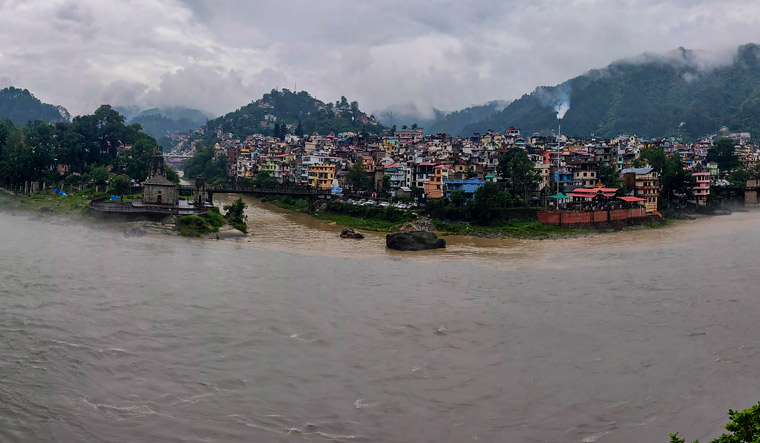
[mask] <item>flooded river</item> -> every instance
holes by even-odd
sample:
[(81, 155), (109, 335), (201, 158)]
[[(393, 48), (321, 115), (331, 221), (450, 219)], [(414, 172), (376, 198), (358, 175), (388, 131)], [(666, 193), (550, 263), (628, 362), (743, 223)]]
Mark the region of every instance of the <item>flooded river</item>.
[(760, 311), (757, 253), (760, 248), (760, 211), (679, 223), (664, 228), (549, 241), (448, 238), (447, 250), (405, 254), (384, 249), (384, 236), (370, 233), (363, 241), (339, 239), (339, 227), (248, 200), (251, 237), (242, 241), (190, 240), (162, 235), (126, 236), (122, 227), (91, 226), (0, 211), (0, 441), (122, 442), (127, 441), (198, 442), (349, 442), (665, 442), (670, 431), (705, 441), (720, 434), (728, 408), (743, 409), (760, 400), (760, 350), (756, 326)]

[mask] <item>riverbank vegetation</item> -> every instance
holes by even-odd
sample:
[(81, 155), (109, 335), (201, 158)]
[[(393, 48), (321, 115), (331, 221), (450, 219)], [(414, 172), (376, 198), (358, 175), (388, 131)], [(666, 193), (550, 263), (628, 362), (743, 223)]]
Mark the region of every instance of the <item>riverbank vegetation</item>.
[(247, 216), (244, 211), (247, 205), (240, 197), (237, 200), (230, 204), (223, 207), (227, 212), (223, 218), (234, 228), (244, 233), (247, 233), (247, 223), (246, 225)]
[(188, 237), (199, 237), (216, 232), (226, 223), (224, 216), (220, 213), (218, 208), (215, 207), (207, 213), (200, 215), (192, 215), (182, 216), (179, 218), (178, 229), (180, 235)]
[[(103, 188), (113, 174), (122, 174), (131, 180), (142, 181), (148, 177), (150, 158), (158, 147), (155, 139), (143, 133), (139, 124), (126, 125), (124, 117), (108, 105), (102, 105), (93, 114), (74, 117), (71, 122), (62, 121), (50, 124), (37, 121), (20, 126), (8, 120), (0, 120), (0, 185), (10, 189), (17, 189), (29, 182), (46, 184), (48, 188), (63, 187), (77, 189), (81, 186)], [(166, 174), (171, 179), (179, 180), (173, 170)]]
[[(454, 205), (442, 206), (438, 203), (434, 203), (422, 212), (430, 215), (437, 230), (443, 235), (462, 235), (480, 237), (499, 237), (540, 239), (591, 234), (592, 230), (562, 228), (541, 224), (535, 218), (536, 208), (510, 207), (497, 211), (490, 224), (480, 224), (467, 213), (468, 207)], [(407, 222), (412, 222), (420, 216), (417, 212), (399, 209), (389, 206), (384, 208), (372, 206), (364, 206), (332, 201), (327, 203), (312, 215), (316, 218), (343, 226), (368, 231), (390, 232), (397, 231)], [(280, 196), (265, 200), (281, 208), (306, 213), (308, 208), (308, 199), (304, 197)]]
[[(724, 427), (728, 432), (723, 434), (719, 437), (710, 441), (709, 443), (755, 443), (760, 442), (760, 402), (749, 408), (742, 411), (729, 410), (728, 414), (730, 419)], [(686, 443), (686, 439), (678, 437), (678, 432), (669, 435), (670, 439), (670, 443)], [(700, 443), (696, 439), (694, 443)]]

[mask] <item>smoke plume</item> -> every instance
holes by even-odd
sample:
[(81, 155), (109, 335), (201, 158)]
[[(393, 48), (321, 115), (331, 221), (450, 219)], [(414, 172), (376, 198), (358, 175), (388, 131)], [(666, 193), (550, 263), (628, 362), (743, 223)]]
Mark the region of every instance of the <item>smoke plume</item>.
[(569, 84), (567, 82), (554, 87), (541, 87), (537, 88), (534, 94), (544, 106), (552, 108), (557, 115), (557, 119), (562, 119), (570, 108), (572, 90)]

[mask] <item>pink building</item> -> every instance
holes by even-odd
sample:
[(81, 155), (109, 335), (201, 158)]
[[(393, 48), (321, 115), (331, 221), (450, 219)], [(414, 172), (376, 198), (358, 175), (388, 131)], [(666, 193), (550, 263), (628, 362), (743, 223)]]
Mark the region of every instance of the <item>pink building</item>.
[(710, 172), (696, 172), (692, 174), (696, 178), (696, 183), (693, 188), (693, 198), (689, 202), (698, 204), (703, 206), (707, 204), (707, 200), (710, 192)]

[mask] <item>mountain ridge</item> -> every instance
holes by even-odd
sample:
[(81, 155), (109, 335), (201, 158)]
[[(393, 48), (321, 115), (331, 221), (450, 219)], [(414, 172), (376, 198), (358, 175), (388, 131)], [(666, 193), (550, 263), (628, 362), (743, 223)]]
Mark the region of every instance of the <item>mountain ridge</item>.
[(524, 133), (549, 132), (557, 128), (557, 114), (556, 105), (563, 90), (569, 90), (569, 108), (562, 122), (562, 133), (579, 136), (594, 135), (601, 137), (613, 137), (622, 133), (631, 133), (647, 137), (681, 136), (692, 139), (719, 130), (723, 125), (760, 134), (760, 58), (760, 46), (750, 43), (739, 47), (730, 62), (706, 58), (702, 52), (680, 48), (661, 55), (648, 53), (614, 62), (604, 68), (592, 70), (554, 86), (542, 86), (514, 101), (503, 110), (463, 128), (466, 133), (483, 132), (489, 129), (503, 131), (510, 126), (520, 127)]
[(32, 94), (29, 90), (17, 88), (10, 86), (0, 90), (0, 119), (9, 119), (15, 123), (22, 125), (32, 121), (42, 121), (47, 123), (51, 123), (63, 121), (67, 122), (71, 120), (71, 115), (63, 106), (44, 103)]

